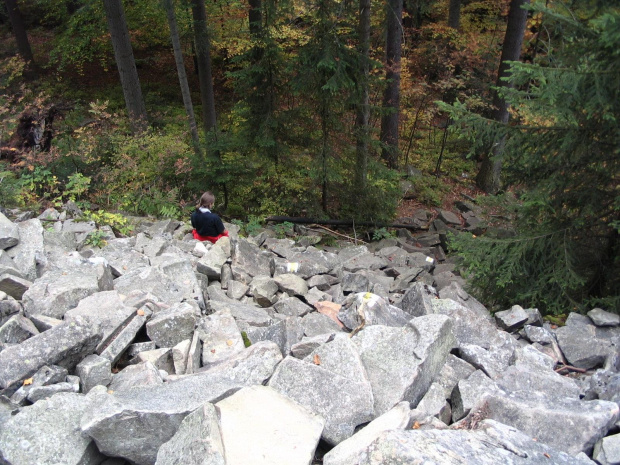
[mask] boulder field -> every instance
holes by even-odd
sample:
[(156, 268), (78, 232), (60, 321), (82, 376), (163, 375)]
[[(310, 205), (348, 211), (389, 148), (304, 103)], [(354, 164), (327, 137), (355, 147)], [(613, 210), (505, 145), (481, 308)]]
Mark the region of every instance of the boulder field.
[(439, 234), (407, 235), (369, 244), (320, 247), (317, 234), (306, 228), (293, 238), (278, 238), (271, 229), (245, 239), (229, 224), (230, 237), (213, 244), (194, 241), (187, 225), (173, 220), (142, 222), (135, 236), (117, 239), (109, 228), (99, 229), (97, 247), (90, 245), (96, 226), (50, 209), (37, 218), (10, 220), (0, 212), (0, 464), (122, 465), (207, 464), (238, 465), (467, 464), (620, 464), (620, 316), (595, 308), (586, 315), (571, 313), (561, 328), (545, 323), (537, 309), (516, 305), (493, 315), (463, 288), (464, 282), (441, 250)]

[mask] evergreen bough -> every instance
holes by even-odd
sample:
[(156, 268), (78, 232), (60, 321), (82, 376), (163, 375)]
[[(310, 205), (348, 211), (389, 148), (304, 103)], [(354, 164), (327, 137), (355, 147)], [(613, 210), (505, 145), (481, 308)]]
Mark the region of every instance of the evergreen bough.
[(614, 0), (598, 1), (595, 8), (568, 10), (562, 5), (551, 9), (535, 4), (530, 8), (543, 15), (543, 21), (550, 34), (545, 53), (541, 53), (534, 63), (512, 62), (510, 79), (514, 85), (513, 89), (502, 88), (501, 91), (513, 109), (512, 123), (505, 125), (469, 112), (461, 103), (444, 107), (463, 129), (463, 135), (472, 141), (472, 153), (491, 150), (494, 144), (503, 143), (504, 182), (513, 188), (521, 203), (516, 223), (516, 238), (502, 239), (462, 234), (454, 238), (452, 245), (461, 255), (464, 267), (470, 274), (473, 286), (486, 303), (500, 309), (516, 304), (539, 308), (546, 313), (559, 314), (577, 310), (586, 311), (595, 304), (615, 313), (620, 311), (620, 260), (619, 256), (620, 198), (620, 8)]

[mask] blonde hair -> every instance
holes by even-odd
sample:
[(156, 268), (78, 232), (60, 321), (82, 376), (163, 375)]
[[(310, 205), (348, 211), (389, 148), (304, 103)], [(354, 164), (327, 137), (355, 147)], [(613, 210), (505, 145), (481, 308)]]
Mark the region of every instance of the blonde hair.
[(204, 207), (209, 209), (214, 205), (215, 201), (215, 197), (212, 192), (208, 191), (201, 196), (198, 206), (198, 208)]

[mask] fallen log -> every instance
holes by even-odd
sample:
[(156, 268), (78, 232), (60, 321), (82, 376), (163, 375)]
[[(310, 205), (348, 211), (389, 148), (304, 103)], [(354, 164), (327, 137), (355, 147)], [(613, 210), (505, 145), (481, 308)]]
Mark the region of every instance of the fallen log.
[(417, 225), (409, 224), (387, 223), (378, 223), (365, 221), (361, 222), (354, 222), (353, 220), (321, 219), (299, 217), (277, 216), (271, 216), (264, 219), (265, 222), (280, 223), (288, 222), (298, 224), (318, 224), (336, 226), (350, 226), (348, 227), (364, 226), (380, 228), (386, 227), (384, 228), (406, 229), (414, 231), (426, 231), (429, 227), (421, 227)]

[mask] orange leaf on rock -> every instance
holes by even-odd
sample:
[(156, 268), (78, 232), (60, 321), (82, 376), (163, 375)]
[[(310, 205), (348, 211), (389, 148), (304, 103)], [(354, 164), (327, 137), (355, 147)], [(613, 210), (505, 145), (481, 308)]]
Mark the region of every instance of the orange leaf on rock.
[(321, 362), (320, 358), (318, 354), (315, 354), (313, 358), (313, 363), (316, 365), (320, 365), (321, 363)]
[(144, 316), (145, 314), (144, 310), (140, 309), (139, 310), (138, 308), (137, 313), (140, 316)]
[(418, 421), (415, 421), (412, 427), (412, 429), (419, 429), (420, 427), (420, 425)]
[(33, 378), (28, 378), (23, 381), (23, 385), (25, 386), (30, 385), (32, 385), (33, 381)]

